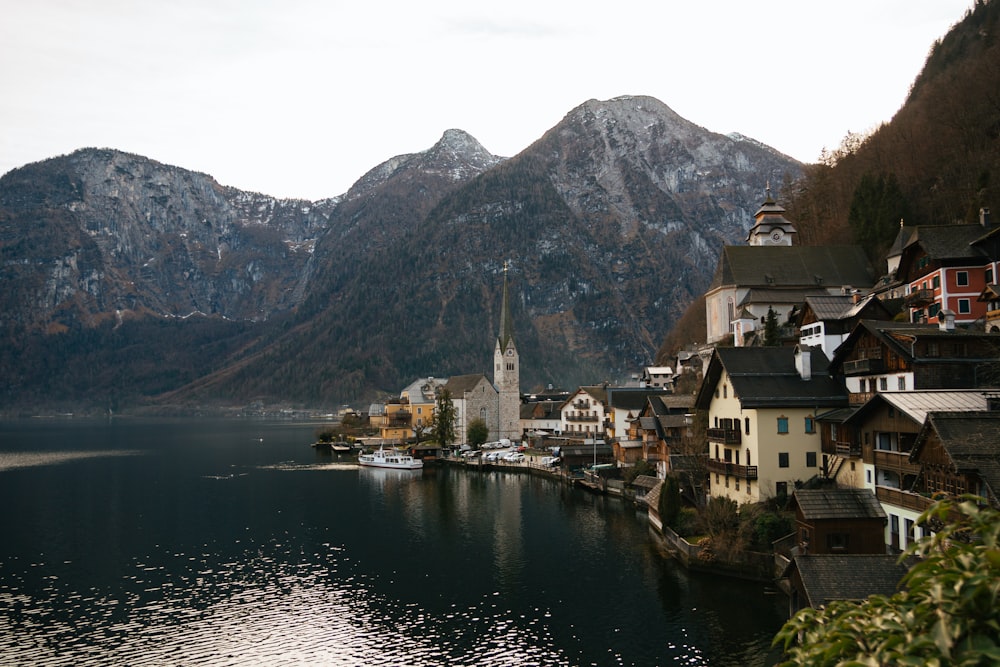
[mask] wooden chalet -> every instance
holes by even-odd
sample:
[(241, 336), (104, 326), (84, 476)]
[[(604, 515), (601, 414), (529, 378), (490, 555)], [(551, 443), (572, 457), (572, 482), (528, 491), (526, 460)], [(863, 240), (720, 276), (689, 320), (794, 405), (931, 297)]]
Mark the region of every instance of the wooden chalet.
[(910, 457), (921, 469), (919, 491), (928, 496), (944, 493), (950, 495), (973, 494), (983, 497), (994, 507), (1000, 510), (1000, 411), (993, 410), (980, 412), (931, 412), (917, 437)]
[(938, 325), (862, 320), (835, 353), (830, 363), (831, 374), (843, 377), (853, 404), (862, 404), (879, 392), (930, 389), (962, 389), (993, 386), (996, 382), (996, 369), (1000, 347), (1000, 335), (955, 328), (951, 322)]
[(799, 489), (792, 495), (792, 507), (795, 512), (799, 554), (885, 554), (884, 532), (887, 516), (872, 491), (867, 489)]

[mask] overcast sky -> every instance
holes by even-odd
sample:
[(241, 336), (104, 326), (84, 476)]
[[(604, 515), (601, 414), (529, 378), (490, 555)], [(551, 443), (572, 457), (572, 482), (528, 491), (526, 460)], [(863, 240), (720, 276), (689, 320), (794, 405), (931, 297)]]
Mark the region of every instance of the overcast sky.
[(652, 95), (689, 120), (714, 132), (745, 134), (803, 162), (815, 162), (824, 148), (835, 149), (848, 131), (862, 132), (890, 119), (901, 106), (932, 45), (962, 19), (973, 0), (620, 0), (616, 2), (525, 0), (486, 3), (473, 0), (273, 0), (0, 0), (0, 172), (86, 147), (115, 148), (214, 176), (222, 184), (281, 197), (316, 199), (342, 194), (366, 171), (392, 156), (429, 149), (449, 127), (466, 130), (494, 154), (510, 156), (522, 151), (583, 101), (629, 95)]

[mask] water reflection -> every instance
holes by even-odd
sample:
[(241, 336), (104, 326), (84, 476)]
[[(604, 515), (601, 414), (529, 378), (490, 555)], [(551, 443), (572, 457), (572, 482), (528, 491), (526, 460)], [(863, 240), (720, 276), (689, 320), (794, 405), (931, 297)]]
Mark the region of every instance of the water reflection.
[(27, 451), (0, 452), (0, 473), (21, 468), (55, 465), (90, 459), (113, 457), (138, 456), (144, 453), (138, 450), (106, 450), (102, 451), (45, 451), (41, 452)]
[[(690, 577), (658, 554), (642, 515), (624, 503), (583, 494), (538, 477), (429, 468), (422, 471), (378, 470), (316, 457), (308, 447), (313, 427), (268, 429), (249, 424), (233, 433), (202, 424), (116, 433), (122, 442), (143, 442), (147, 456), (85, 457), (56, 466), (21, 466), (0, 472), (0, 504), (21, 510), (0, 515), (0, 656), (13, 665), (116, 664), (545, 665), (762, 664), (766, 644), (782, 619), (754, 587)], [(88, 452), (112, 452), (101, 429), (94, 429)], [(82, 452), (88, 445), (86, 430), (75, 433)]]

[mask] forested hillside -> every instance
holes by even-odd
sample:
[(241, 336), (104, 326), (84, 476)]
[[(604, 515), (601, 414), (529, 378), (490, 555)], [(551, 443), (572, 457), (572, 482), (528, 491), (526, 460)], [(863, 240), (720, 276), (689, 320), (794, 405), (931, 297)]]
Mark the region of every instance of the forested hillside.
[[(784, 187), (786, 215), (799, 231), (797, 242), (806, 245), (857, 243), (865, 245), (876, 268), (885, 270), (884, 255), (903, 221), (908, 225), (977, 222), (982, 206), (1000, 212), (1000, 1), (978, 2), (947, 35), (931, 47), (924, 68), (916, 78), (908, 96), (893, 118), (868, 132), (848, 133), (840, 147), (828, 153), (820, 163), (804, 167), (805, 177)], [(705, 338), (704, 305), (696, 301), (663, 342), (656, 357), (662, 363), (683, 346)]]

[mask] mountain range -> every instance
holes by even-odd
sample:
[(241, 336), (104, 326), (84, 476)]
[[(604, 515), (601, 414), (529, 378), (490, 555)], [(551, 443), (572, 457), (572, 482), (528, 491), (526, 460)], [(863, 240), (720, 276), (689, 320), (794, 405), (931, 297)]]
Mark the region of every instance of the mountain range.
[(705, 289), (722, 244), (742, 241), (767, 186), (790, 182), (802, 173), (798, 162), (744, 136), (716, 134), (687, 121), (655, 98), (632, 96), (583, 103), (532, 145), (510, 159), (493, 155), (462, 130), (449, 130), (427, 151), (393, 157), (363, 175), (346, 193), (319, 201), (284, 200), (220, 185), (210, 176), (109, 149), (86, 149), (15, 169), (0, 178), (0, 333), (6, 341), (0, 354), (4, 409), (178, 408), (253, 404), (316, 406), (362, 403), (422, 376), (490, 372), (492, 341), (498, 327), (502, 267), (507, 260), (524, 389), (620, 379), (650, 363), (666, 332), (693, 297)]

